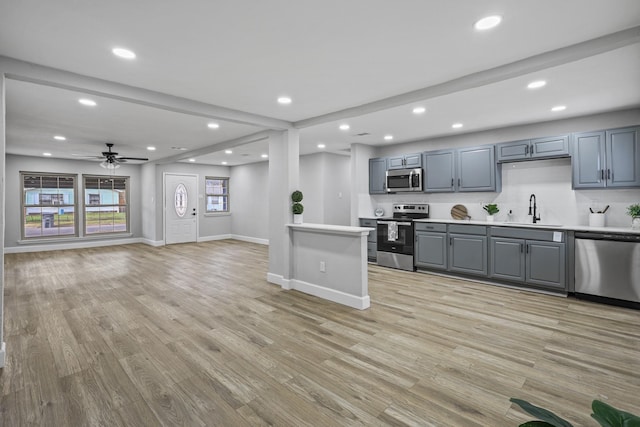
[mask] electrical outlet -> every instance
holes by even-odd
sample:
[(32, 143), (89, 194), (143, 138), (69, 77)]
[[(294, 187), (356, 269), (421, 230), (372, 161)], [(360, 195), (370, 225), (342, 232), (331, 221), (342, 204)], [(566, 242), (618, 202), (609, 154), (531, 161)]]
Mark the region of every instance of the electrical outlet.
[(320, 272), (326, 272), (326, 266), (325, 261), (320, 261)]

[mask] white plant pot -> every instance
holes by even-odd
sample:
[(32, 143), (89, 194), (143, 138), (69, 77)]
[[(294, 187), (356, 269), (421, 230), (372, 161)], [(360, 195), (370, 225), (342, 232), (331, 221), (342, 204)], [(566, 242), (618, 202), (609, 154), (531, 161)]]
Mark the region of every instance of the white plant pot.
[(632, 219), (632, 229), (640, 229), (640, 217), (635, 217), (633, 218)]
[(494, 222), (494, 215), (487, 215), (486, 218), (486, 222)]
[(293, 223), (296, 224), (302, 224), (303, 222), (303, 214), (293, 214)]

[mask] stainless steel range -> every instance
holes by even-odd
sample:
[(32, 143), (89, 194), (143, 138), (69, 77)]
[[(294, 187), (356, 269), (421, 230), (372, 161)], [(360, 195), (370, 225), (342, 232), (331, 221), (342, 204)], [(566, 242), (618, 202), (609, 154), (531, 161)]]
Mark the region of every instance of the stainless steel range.
[(383, 266), (412, 271), (414, 270), (414, 227), (413, 220), (418, 219), (429, 218), (429, 204), (393, 204), (393, 219), (382, 219), (377, 221), (377, 263)]

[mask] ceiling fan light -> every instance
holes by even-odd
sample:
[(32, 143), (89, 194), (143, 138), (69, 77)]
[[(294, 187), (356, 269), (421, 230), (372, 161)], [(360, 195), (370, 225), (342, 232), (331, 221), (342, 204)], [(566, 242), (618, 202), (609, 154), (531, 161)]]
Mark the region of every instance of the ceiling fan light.
[(104, 160), (106, 161), (101, 162), (100, 165), (103, 168), (111, 170), (116, 169), (120, 167), (120, 164), (119, 164), (115, 162), (111, 162)]

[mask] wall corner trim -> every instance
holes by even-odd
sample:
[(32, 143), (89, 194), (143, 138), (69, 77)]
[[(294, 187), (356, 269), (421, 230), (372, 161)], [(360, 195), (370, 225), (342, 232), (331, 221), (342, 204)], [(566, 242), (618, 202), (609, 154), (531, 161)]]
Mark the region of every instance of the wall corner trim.
[(285, 279), (282, 275), (278, 275), (273, 273), (267, 273), (267, 282), (275, 284), (281, 286), (281, 288), (287, 290), (291, 289), (291, 282), (289, 279)]
[(337, 303), (361, 310), (366, 309), (370, 307), (370, 296), (359, 297), (336, 290), (299, 280), (293, 279), (291, 281), (292, 287), (290, 288), (301, 292), (315, 296)]

